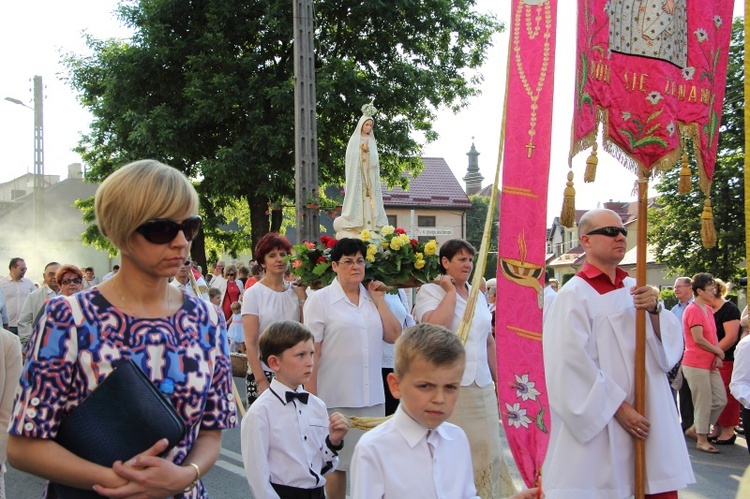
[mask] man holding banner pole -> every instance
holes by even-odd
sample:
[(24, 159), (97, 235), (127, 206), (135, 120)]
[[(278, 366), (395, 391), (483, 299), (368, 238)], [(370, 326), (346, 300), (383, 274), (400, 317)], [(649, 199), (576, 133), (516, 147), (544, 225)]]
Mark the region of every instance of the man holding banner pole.
[[(634, 440), (644, 440), (646, 457), (645, 487), (646, 497), (665, 499), (678, 497), (676, 491), (695, 481), (676, 410), (665, 374), (679, 361), (683, 348), (682, 327), (672, 314), (662, 312), (658, 298), (650, 286), (635, 287), (635, 280), (618, 266), (626, 251), (626, 230), (619, 215), (609, 210), (597, 209), (584, 214), (579, 223), (580, 240), (588, 259), (582, 270), (562, 288), (550, 313), (545, 319), (543, 341), (545, 370), (551, 413), (551, 434), (543, 471), (542, 487), (547, 499), (571, 498), (622, 499), (634, 495)], [(642, 417), (634, 408), (635, 309), (647, 310), (648, 314), (646, 337), (646, 411)]]

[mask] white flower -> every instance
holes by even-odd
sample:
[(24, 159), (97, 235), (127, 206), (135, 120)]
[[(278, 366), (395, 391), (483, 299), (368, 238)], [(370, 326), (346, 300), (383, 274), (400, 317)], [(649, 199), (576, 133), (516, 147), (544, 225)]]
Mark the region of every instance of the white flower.
[(698, 42), (703, 42), (707, 40), (708, 36), (705, 30), (701, 28), (700, 28), (694, 32), (697, 38)]
[(627, 121), (628, 120), (632, 117), (632, 113), (630, 112), (624, 111), (622, 114), (622, 116), (623, 120)]
[(394, 233), (395, 229), (393, 226), (387, 225), (382, 228), (380, 232), (382, 236), (387, 236)]
[(694, 76), (695, 72), (695, 67), (691, 66), (682, 69), (682, 75), (684, 79), (688, 80), (692, 80)]
[(675, 126), (674, 122), (670, 122), (666, 127), (667, 132), (668, 130), (669, 136), (673, 136), (675, 130)]
[(518, 397), (525, 401), (530, 399), (535, 401), (537, 396), (541, 394), (535, 387), (535, 381), (529, 381), (529, 374), (524, 374), (520, 377), (516, 374), (514, 374), (516, 380), (515, 384), (511, 384), (512, 388), (516, 389), (517, 398)]
[(505, 403), (508, 413), (507, 411), (506, 416), (509, 424), (517, 428), (521, 426), (528, 429), (531, 421), (526, 415), (526, 409), (520, 408), (520, 403), (516, 403), (512, 405)]
[(723, 23), (722, 19), (719, 15), (715, 15), (717, 16), (714, 16), (713, 20), (716, 27), (717, 28), (721, 27)]
[(654, 90), (648, 94), (646, 98), (651, 104), (655, 105), (663, 98), (661, 94), (657, 91)]

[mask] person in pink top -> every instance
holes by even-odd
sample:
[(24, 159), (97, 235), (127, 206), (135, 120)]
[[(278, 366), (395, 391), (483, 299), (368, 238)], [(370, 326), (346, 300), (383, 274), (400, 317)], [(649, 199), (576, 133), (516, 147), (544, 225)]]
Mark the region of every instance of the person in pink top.
[(699, 273), (692, 278), (692, 286), (694, 301), (688, 305), (683, 314), (683, 328), (685, 336), (685, 351), (682, 362), (684, 379), (689, 383), (695, 410), (694, 424), (684, 432), (689, 437), (697, 441), (696, 449), (710, 453), (719, 453), (717, 449), (710, 444), (707, 438), (711, 425), (716, 423), (727, 401), (722, 379), (719, 370), (725, 355), (723, 350), (719, 347), (716, 327), (711, 306), (716, 290), (716, 286), (713, 276), (708, 273)]

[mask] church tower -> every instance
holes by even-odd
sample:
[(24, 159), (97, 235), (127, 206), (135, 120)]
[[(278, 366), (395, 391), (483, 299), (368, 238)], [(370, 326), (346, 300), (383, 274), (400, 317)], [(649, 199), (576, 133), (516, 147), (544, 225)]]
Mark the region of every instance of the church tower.
[(476, 149), (474, 143), (472, 142), (471, 148), (467, 155), (469, 157), (467, 173), (462, 180), (465, 182), (466, 186), (465, 190), (467, 195), (473, 195), (479, 192), (482, 188), (482, 182), (485, 178), (479, 173), (478, 159), (479, 153)]

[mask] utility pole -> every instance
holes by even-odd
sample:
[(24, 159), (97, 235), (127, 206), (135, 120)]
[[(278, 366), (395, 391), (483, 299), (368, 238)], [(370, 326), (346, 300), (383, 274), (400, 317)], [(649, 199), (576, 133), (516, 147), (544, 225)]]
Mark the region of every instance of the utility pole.
[(297, 244), (306, 241), (317, 241), (319, 234), (319, 209), (310, 209), (305, 206), (308, 199), (318, 199), (318, 160), (316, 110), (313, 0), (293, 0), (294, 64), (295, 86), (294, 90), (295, 108), (295, 202), (297, 217), (296, 222)]
[(44, 145), (43, 122), (43, 85), (41, 76), (34, 76), (34, 188), (33, 221), (35, 237), (40, 237), (42, 226), (44, 219), (44, 204), (43, 200), (44, 182)]

